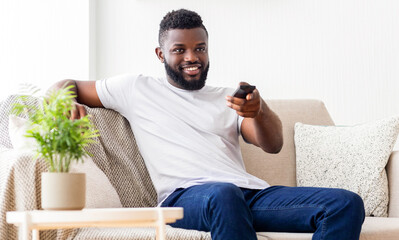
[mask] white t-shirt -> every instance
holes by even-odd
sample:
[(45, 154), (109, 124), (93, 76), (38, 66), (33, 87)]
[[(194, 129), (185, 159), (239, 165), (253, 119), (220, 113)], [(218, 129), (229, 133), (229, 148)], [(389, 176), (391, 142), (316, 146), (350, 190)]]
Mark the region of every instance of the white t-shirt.
[(118, 111), (128, 120), (135, 136), (137, 144), (142, 155), (158, 195), (158, 203), (160, 203), (177, 188), (184, 188), (210, 182), (228, 182), (244, 188), (261, 189), (269, 186), (266, 182), (249, 174), (245, 170), (238, 139), (242, 118), (233, 110), (226, 105), (225, 96), (233, 94), (234, 89), (206, 86), (199, 90), (190, 91), (174, 87), (164, 78), (155, 78), (139, 75), (121, 75), (96, 82), (96, 89), (99, 97), (104, 107)]

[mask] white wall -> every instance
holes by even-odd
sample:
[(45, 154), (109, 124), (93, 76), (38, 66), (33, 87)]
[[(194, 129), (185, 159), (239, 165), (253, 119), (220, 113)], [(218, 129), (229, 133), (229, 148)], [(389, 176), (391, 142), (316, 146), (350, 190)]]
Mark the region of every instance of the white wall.
[(154, 49), (157, 45), (157, 36), (159, 23), (165, 13), (173, 9), (186, 8), (194, 10), (201, 14), (210, 34), (210, 68), (208, 84), (235, 87), (239, 81), (246, 81), (256, 85), (264, 98), (317, 98), (325, 102), (336, 124), (349, 125), (370, 121), (399, 113), (398, 95), (399, 75), (399, 1), (393, 0), (204, 0), (191, 1), (183, 0), (47, 0), (34, 1), (28, 0), (2, 1), (0, 3), (0, 74), (1, 80), (0, 99), (17, 90), (18, 82), (29, 82), (45, 89), (56, 81), (67, 78), (82, 79), (98, 79), (128, 72), (164, 76), (164, 69), (155, 56)]
[(14, 0), (10, 1), (0, 0), (0, 81), (2, 86), (0, 90), (0, 100), (12, 93), (18, 92), (19, 83), (30, 83), (39, 87), (44, 91), (55, 82), (66, 78), (89, 79), (89, 0), (42, 0), (38, 1), (26, 0)]
[(163, 66), (158, 62), (154, 52), (157, 42), (158, 25), (165, 13), (173, 9), (184, 8), (195, 10), (202, 16), (210, 35), (210, 68), (208, 84), (234, 87), (240, 81), (246, 81), (256, 85), (264, 98), (316, 98), (324, 101), (336, 123), (350, 125), (370, 121), (399, 113), (399, 19), (399, 1), (393, 0), (219, 0), (212, 1), (153, 0), (99, 0), (96, 7), (97, 41), (96, 75), (97, 79), (127, 72), (164, 76)]

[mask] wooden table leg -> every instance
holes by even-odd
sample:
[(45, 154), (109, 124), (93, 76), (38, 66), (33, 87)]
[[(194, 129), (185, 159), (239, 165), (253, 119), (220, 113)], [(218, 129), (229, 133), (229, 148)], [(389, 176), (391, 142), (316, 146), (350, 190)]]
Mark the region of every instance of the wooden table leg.
[(29, 240), (30, 226), (30, 222), (31, 222), (29, 213), (25, 212), (24, 211), (23, 219), (22, 223), (20, 227), (21, 228), (19, 232), (21, 234), (20, 239), (25, 240)]
[(158, 208), (158, 218), (156, 230), (156, 240), (166, 240), (166, 236), (165, 221), (163, 214), (163, 212), (161, 208)]
[(33, 229), (32, 232), (32, 240), (39, 240), (40, 236), (39, 235), (39, 230), (37, 229)]

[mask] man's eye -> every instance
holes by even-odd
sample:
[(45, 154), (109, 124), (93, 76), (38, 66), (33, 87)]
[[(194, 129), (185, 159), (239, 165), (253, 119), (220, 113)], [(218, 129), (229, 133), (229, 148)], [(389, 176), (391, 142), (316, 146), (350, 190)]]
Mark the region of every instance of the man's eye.
[(205, 47), (200, 47), (202, 48), (197, 48), (197, 51), (204, 52), (205, 52), (206, 48), (205, 50)]
[(184, 51), (184, 49), (180, 48), (178, 49), (174, 49), (173, 52), (179, 53), (183, 53)]

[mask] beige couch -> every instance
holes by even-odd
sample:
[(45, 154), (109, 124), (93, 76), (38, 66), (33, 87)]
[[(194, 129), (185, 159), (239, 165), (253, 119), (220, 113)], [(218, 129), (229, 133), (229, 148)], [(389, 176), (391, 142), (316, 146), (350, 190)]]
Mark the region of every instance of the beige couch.
[[(88, 149), (94, 154), (93, 160), (105, 174), (115, 188), (124, 207), (143, 207), (156, 205), (156, 195), (142, 159), (135, 144), (134, 137), (126, 120), (114, 111), (103, 109), (87, 109), (100, 132), (101, 136), (97, 139), (97, 143)], [(300, 122), (311, 124), (330, 125), (334, 124), (323, 103), (316, 100), (271, 100), (267, 103), (280, 117), (283, 123), (284, 131), (284, 146), (281, 152), (276, 155), (268, 154), (253, 146), (241, 141), (242, 152), (248, 172), (263, 179), (274, 185), (296, 186), (294, 131), (294, 122)], [(41, 160), (33, 161), (31, 156), (14, 151), (8, 137), (8, 127), (6, 119), (6, 113), (11, 103), (15, 101), (15, 97), (12, 96), (0, 104), (0, 239), (17, 239), (17, 229), (5, 222), (5, 211), (40, 209), (40, 172), (45, 171), (45, 164)], [(399, 153), (394, 152), (391, 156), (387, 169), (389, 180), (390, 197), (388, 218), (367, 217), (364, 223), (360, 240), (368, 240), (399, 239)], [(150, 229), (124, 228), (86, 228), (62, 231), (41, 231), (41, 239), (154, 239), (155, 231)], [(169, 227), (167, 231), (168, 239), (211, 239), (209, 233), (190, 230), (177, 229)], [(308, 240), (312, 238), (312, 233), (290, 233), (258, 232), (258, 239), (285, 239)], [(36, 104), (36, 99), (31, 99), (31, 104)]]

